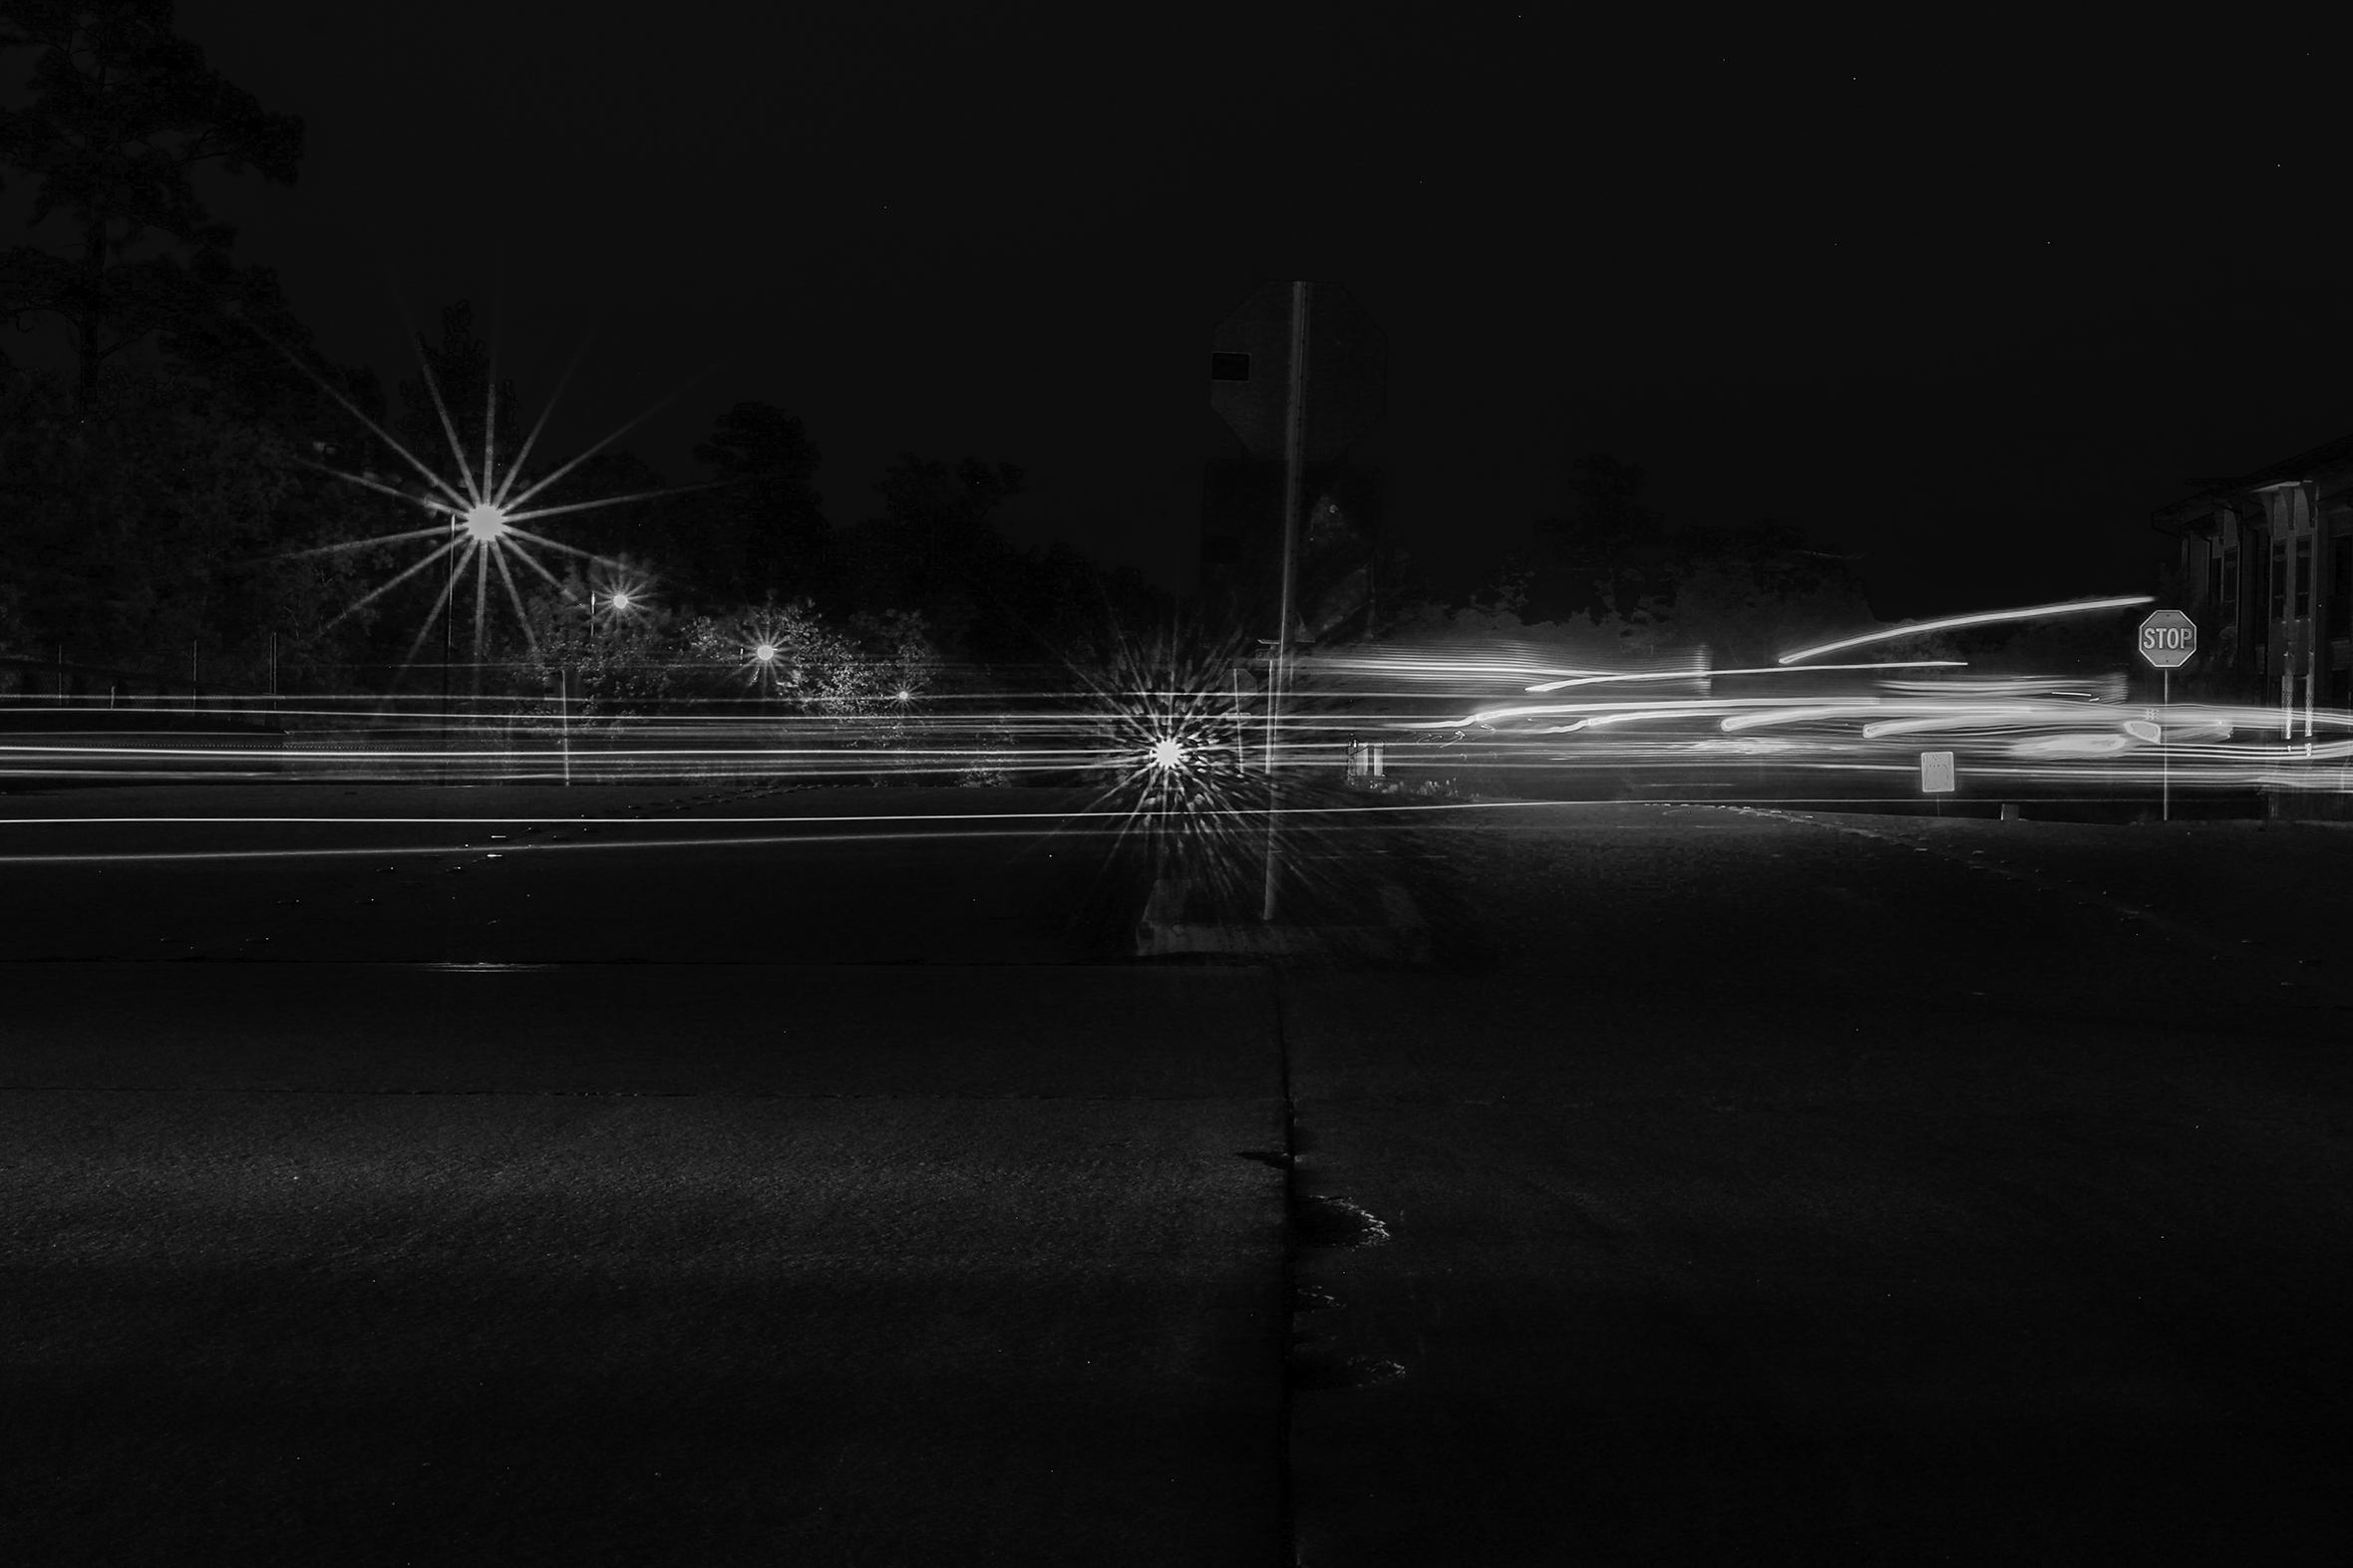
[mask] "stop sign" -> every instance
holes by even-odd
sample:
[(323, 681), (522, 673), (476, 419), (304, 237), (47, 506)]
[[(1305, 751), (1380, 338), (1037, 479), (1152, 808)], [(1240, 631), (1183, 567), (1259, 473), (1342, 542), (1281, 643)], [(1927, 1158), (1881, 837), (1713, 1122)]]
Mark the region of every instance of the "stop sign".
[(2169, 609), (2153, 612), (2139, 626), (2137, 644), (2139, 653), (2151, 667), (2169, 670), (2185, 665), (2196, 652), (2196, 626), (2184, 612)]

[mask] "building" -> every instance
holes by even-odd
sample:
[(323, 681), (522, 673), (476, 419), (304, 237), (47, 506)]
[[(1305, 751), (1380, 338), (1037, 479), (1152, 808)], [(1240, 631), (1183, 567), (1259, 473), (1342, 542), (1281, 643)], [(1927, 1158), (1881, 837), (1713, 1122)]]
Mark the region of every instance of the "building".
[(2241, 476), (2191, 481), (2198, 493), (2154, 512), (2152, 525), (2179, 541), (2162, 590), (2166, 601), (2189, 614), (2198, 627), (2199, 649), (2190, 683), (2177, 683), (2176, 692), (2209, 701), (2247, 702), (2307, 714), (2316, 708), (2353, 709), (2353, 436)]

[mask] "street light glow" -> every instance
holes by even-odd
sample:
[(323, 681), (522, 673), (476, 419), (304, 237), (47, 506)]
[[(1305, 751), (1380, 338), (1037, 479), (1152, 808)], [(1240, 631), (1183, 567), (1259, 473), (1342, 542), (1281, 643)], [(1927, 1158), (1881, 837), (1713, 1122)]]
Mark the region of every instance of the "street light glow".
[(504, 508), (493, 502), (483, 501), (472, 506), (463, 516), (465, 530), (470, 539), (479, 544), (494, 543), (504, 538), (509, 531), (510, 526)]
[(1164, 738), (1155, 742), (1148, 755), (1149, 765), (1162, 770), (1173, 770), (1182, 765), (1186, 752), (1182, 744), (1174, 738)]

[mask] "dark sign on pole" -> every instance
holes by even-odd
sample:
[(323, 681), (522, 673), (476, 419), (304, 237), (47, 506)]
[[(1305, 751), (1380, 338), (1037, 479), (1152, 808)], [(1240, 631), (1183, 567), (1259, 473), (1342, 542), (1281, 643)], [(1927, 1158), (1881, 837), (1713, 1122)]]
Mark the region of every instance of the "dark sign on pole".
[[(1312, 337), (1305, 391), (1304, 462), (1319, 463), (1336, 459), (1356, 436), (1379, 419), (1385, 404), (1386, 344), (1373, 320), (1340, 285), (1309, 284)], [(1285, 458), (1284, 429), (1289, 391), (1294, 284), (1269, 281), (1226, 318), (1213, 333), (1210, 366), (1212, 407), (1236, 433), (1252, 456), (1271, 461)]]

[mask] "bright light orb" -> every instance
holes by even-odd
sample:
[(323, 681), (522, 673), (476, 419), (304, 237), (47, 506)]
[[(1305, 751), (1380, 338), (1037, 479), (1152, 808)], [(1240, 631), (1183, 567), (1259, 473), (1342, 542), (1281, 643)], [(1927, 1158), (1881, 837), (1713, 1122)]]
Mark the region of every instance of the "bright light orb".
[(779, 651), (776, 645), (770, 642), (760, 642), (752, 649), (754, 659), (763, 664), (773, 663), (777, 659)]
[(486, 544), (498, 541), (510, 531), (504, 508), (485, 501), (474, 506), (463, 515), (464, 527), (470, 538), (478, 544)]
[(618, 612), (626, 612), (633, 606), (634, 599), (628, 590), (616, 590), (609, 595), (610, 608)]
[(1174, 738), (1165, 738), (1156, 742), (1149, 751), (1147, 759), (1150, 766), (1165, 771), (1176, 769), (1182, 765), (1186, 756), (1186, 750), (1182, 744)]

